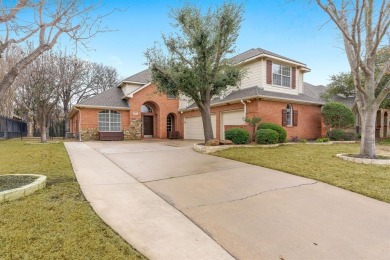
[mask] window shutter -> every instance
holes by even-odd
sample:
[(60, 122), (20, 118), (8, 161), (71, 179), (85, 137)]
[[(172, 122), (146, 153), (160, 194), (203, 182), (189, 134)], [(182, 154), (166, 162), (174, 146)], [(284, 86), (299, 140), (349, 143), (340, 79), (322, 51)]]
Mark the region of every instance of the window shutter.
[(268, 84), (272, 84), (272, 61), (268, 60), (267, 59), (266, 70), (266, 83)]
[(293, 126), (297, 126), (298, 124), (298, 111), (297, 110), (293, 110)]
[(287, 124), (287, 111), (288, 110), (284, 109), (282, 111), (282, 126), (286, 126)]
[(296, 87), (296, 68), (294, 67), (292, 67), (292, 89), (295, 89)]

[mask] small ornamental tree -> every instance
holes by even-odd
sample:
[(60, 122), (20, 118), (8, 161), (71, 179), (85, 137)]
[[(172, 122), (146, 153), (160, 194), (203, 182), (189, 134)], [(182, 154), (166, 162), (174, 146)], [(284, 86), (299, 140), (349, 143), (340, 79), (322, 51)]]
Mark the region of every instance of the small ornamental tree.
[(328, 131), (332, 128), (339, 128), (337, 129), (344, 128), (353, 127), (354, 123), (354, 115), (352, 111), (347, 107), (344, 104), (336, 102), (330, 102), (325, 104), (325, 105), (322, 109), (322, 114)]
[(262, 118), (253, 116), (252, 118), (244, 118), (245, 123), (252, 127), (252, 134), (253, 136), (252, 141), (256, 140), (255, 139), (255, 135), (254, 134), (256, 130), (256, 129), (260, 123)]

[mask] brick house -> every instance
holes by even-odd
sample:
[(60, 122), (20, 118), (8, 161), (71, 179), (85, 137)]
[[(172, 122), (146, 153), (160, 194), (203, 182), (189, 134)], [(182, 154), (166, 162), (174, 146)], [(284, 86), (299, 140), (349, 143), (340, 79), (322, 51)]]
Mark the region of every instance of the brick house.
[[(262, 118), (262, 122), (271, 122), (281, 125), (286, 129), (288, 138), (298, 137), (308, 139), (314, 139), (326, 135), (321, 114), (321, 107), (325, 104), (319, 97), (317, 87), (304, 82), (304, 74), (311, 71), (305, 64), (263, 49), (251, 49), (232, 58), (231, 61), (244, 67), (246, 71), (246, 75), (240, 83), (238, 88), (230, 89), (221, 96), (213, 98), (211, 105), (211, 113), (214, 135), (218, 139), (224, 139), (224, 131), (233, 127), (247, 127), (242, 118), (256, 116)], [(156, 86), (151, 83), (151, 75), (150, 70), (146, 70), (127, 78), (114, 88), (76, 104), (69, 115), (70, 121), (70, 128), (73, 135), (81, 140), (125, 140), (148, 138), (165, 138), (204, 139), (203, 128), (199, 110), (192, 102), (184, 98), (171, 97), (157, 92)]]

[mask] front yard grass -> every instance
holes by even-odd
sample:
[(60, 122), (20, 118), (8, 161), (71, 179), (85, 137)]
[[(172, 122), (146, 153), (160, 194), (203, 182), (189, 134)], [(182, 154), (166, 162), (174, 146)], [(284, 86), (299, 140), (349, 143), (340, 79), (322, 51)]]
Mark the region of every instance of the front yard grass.
[(349, 153), (351, 154), (359, 152), (359, 144), (353, 144), (313, 145), (303, 144), (287, 145), (271, 148), (263, 148), (259, 147), (249, 148), (234, 148), (220, 151), (213, 154), (218, 156), (251, 164), (265, 167), (316, 180), (371, 197), (385, 202), (390, 203), (390, 166), (380, 166), (357, 164), (352, 162), (344, 161), (334, 156), (339, 153)]
[(0, 204), (0, 259), (144, 259), (144, 257), (129, 245), (96, 215), (84, 197), (75, 178), (70, 162), (63, 143), (56, 143), (45, 145), (31, 145), (21, 141), (9, 140), (0, 142), (0, 175), (9, 174), (42, 174), (48, 176), (46, 188), (22, 199)]

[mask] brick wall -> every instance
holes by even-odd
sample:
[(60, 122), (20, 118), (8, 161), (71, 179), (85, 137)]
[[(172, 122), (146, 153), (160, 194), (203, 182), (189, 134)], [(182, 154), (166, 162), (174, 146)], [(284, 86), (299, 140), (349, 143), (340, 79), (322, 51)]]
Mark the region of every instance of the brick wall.
[[(148, 105), (153, 109), (154, 125), (154, 138), (167, 138), (167, 116), (171, 113), (174, 117), (174, 129), (176, 130), (180, 129), (179, 114), (178, 116), (179, 99), (169, 99), (166, 95), (158, 93), (155, 85), (151, 84), (133, 95), (135, 96), (129, 100), (131, 110), (130, 111), (130, 120), (142, 120), (141, 107), (144, 103)], [(179, 133), (182, 135), (183, 132)]]
[[(293, 103), (289, 102), (292, 104), (294, 110), (298, 111), (298, 126), (292, 126), (284, 127), (287, 133), (287, 139), (290, 139), (296, 136), (300, 138), (311, 139), (315, 139), (324, 135), (325, 131), (321, 114), (321, 107), (318, 105), (306, 105)], [(246, 117), (252, 117), (254, 116), (262, 118), (261, 123), (268, 122), (282, 125), (282, 110), (286, 108), (288, 102), (284, 102), (253, 99), (250, 102), (246, 101)], [(235, 103), (211, 108), (211, 113), (216, 114), (216, 138), (220, 139), (221, 128), (220, 119), (221, 112), (227, 111), (231, 111), (240, 109), (244, 109), (244, 105), (240, 103)], [(181, 115), (181, 130), (183, 133), (184, 123), (184, 117), (200, 116), (200, 112), (197, 110), (185, 112)]]

